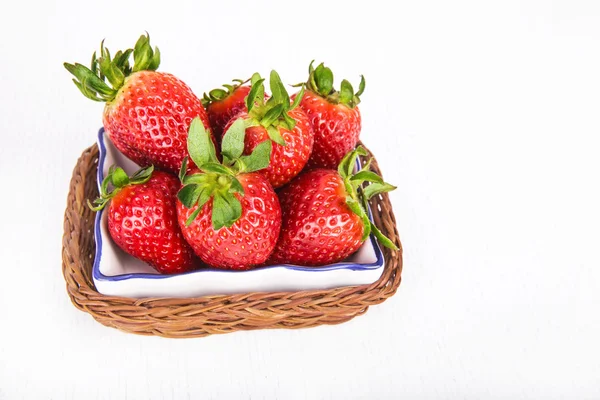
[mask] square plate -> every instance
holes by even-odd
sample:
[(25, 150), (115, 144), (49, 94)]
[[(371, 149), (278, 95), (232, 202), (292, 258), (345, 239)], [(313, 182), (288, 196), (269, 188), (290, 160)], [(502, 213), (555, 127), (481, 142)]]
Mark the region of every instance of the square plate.
[[(98, 291), (102, 294), (137, 298), (150, 297), (194, 297), (207, 295), (232, 294), (251, 292), (294, 291), (324, 289), (355, 285), (370, 284), (379, 279), (384, 269), (383, 255), (372, 233), (358, 251), (342, 262), (320, 267), (308, 267), (285, 264), (281, 264), (244, 271), (234, 271), (206, 268), (177, 275), (161, 275), (147, 264), (127, 254), (116, 245), (110, 237), (107, 224), (107, 214), (102, 210), (96, 213), (95, 226), (96, 252), (93, 267), (93, 280)], [(110, 166), (116, 164), (123, 168), (129, 175), (140, 167), (115, 148), (103, 129), (99, 130), (98, 137), (99, 155), (97, 181), (99, 187)], [(372, 218), (371, 209), (368, 218)]]

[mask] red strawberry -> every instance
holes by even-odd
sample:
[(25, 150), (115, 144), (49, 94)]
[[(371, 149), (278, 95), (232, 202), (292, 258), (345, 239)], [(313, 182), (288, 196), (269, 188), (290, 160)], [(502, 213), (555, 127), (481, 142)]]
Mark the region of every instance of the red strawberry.
[[(103, 182), (101, 196), (94, 201), (96, 206), (89, 205), (94, 210), (102, 209), (110, 201), (108, 211), (108, 226), (110, 235), (116, 244), (127, 253), (149, 264), (162, 274), (173, 274), (189, 271), (195, 268), (194, 254), (190, 246), (185, 242), (177, 221), (176, 204), (176, 195), (181, 185), (175, 176), (159, 171), (153, 171), (153, 166), (140, 170), (129, 179), (123, 169), (112, 166)], [(112, 184), (114, 188), (111, 192), (107, 192), (108, 184)]]
[[(347, 155), (340, 164), (338, 171), (326, 169), (313, 169), (302, 174), (279, 192), (283, 220), (279, 239), (269, 264), (282, 263), (315, 266), (329, 264), (341, 261), (357, 250), (366, 239), (372, 231), (383, 245), (396, 249), (395, 245), (378, 230), (367, 217), (366, 202), (374, 195), (395, 189), (391, 185), (384, 183), (380, 177), (367, 169), (351, 174), (358, 155), (366, 155), (364, 148), (360, 147)], [(366, 181), (372, 182), (365, 189), (361, 185)]]
[[(313, 133), (306, 115), (298, 106), (302, 98), (301, 92), (292, 105), (290, 99), (280, 78), (276, 71), (272, 71), (270, 77), (270, 87), (273, 95), (265, 102), (263, 81), (257, 73), (252, 78), (252, 89), (247, 98), (247, 113), (243, 112), (237, 115), (235, 119), (241, 118), (246, 121), (245, 148), (244, 153), (249, 154), (261, 143), (270, 140), (274, 142), (269, 167), (261, 171), (275, 189), (287, 183), (300, 173), (309, 159), (313, 144)], [(227, 127), (234, 123), (232, 119)]]
[(261, 174), (254, 172), (268, 166), (271, 149), (271, 141), (265, 141), (249, 155), (243, 156), (245, 122), (240, 119), (232, 125), (223, 138), (223, 165), (216, 158), (214, 146), (197, 118), (192, 123), (189, 134), (188, 144), (190, 156), (202, 172), (185, 175), (186, 166), (184, 162), (180, 176), (184, 186), (178, 194), (178, 220), (184, 236), (195, 252), (204, 262), (214, 267), (229, 269), (248, 269), (265, 262), (273, 250), (279, 234), (281, 223), (281, 211), (278, 199), (272, 187)]
[(354, 94), (352, 86), (347, 80), (342, 80), (340, 92), (333, 89), (333, 74), (330, 69), (321, 64), (314, 70), (312, 63), (309, 67), (309, 78), (306, 86), (307, 90), (299, 106), (307, 113), (314, 135), (314, 147), (308, 165), (309, 167), (336, 168), (344, 156), (355, 147), (358, 142), (361, 129), (361, 117), (358, 105), (366, 84), (362, 75), (358, 93)]
[(232, 118), (239, 113), (246, 110), (245, 98), (250, 93), (250, 86), (241, 86), (246, 82), (239, 80), (234, 80), (234, 85), (223, 85), (226, 89), (214, 89), (203, 95), (202, 103), (206, 109), (212, 131), (217, 141), (220, 143), (225, 127)]
[[(64, 64), (65, 68), (77, 78), (73, 81), (85, 96), (95, 101), (106, 102), (103, 117), (104, 128), (116, 147), (129, 158), (141, 166), (153, 165), (177, 173), (186, 154), (186, 139), (189, 125), (194, 117), (199, 116), (208, 129), (208, 118), (200, 100), (186, 84), (171, 74), (156, 72), (160, 62), (160, 54), (157, 47), (152, 51), (148, 36), (141, 36), (133, 49), (117, 52), (112, 59), (108, 50), (101, 45), (101, 58), (92, 57), (91, 70), (80, 64)], [(134, 64), (132, 69), (128, 61), (133, 53)]]

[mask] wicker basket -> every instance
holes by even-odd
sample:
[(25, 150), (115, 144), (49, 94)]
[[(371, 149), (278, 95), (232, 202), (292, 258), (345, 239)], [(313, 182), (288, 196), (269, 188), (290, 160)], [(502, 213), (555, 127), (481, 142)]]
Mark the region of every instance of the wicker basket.
[[(91, 273), (95, 253), (94, 230), (94, 214), (86, 205), (86, 199), (97, 197), (96, 175), (98, 158), (98, 146), (94, 145), (83, 152), (74, 169), (69, 191), (64, 220), (64, 230), (62, 254), (64, 275), (68, 292), (73, 304), (79, 309), (89, 313), (103, 325), (142, 335), (154, 335), (173, 338), (199, 337), (242, 330), (285, 328), (291, 329), (312, 327), (324, 324), (340, 324), (366, 312), (369, 306), (383, 302), (395, 293), (401, 281), (402, 261), (402, 248), (396, 228), (394, 215), (387, 194), (374, 197), (371, 202), (375, 225), (401, 249), (395, 252), (384, 247), (385, 266), (381, 279), (370, 285), (344, 287), (335, 289), (294, 292), (251, 293), (207, 296), (195, 298), (154, 298), (136, 299), (103, 295), (97, 292), (94, 286)], [(372, 169), (380, 174), (376, 160), (372, 160)]]

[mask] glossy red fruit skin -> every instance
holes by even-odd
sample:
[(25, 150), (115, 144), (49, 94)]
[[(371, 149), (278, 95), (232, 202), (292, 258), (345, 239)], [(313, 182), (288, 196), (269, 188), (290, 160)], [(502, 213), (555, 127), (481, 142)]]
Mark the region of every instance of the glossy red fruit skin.
[[(296, 122), (295, 129), (291, 130), (281, 127), (279, 129), (281, 134), (286, 143), (286, 146), (282, 146), (273, 142), (269, 167), (258, 172), (262, 174), (266, 177), (274, 188), (280, 187), (289, 182), (301, 172), (309, 159), (313, 146), (313, 133), (306, 115), (301, 109), (297, 108), (288, 112)], [(256, 146), (266, 140), (270, 140), (266, 129), (261, 126), (254, 126), (246, 129), (244, 154), (249, 155)], [(245, 113), (240, 113), (231, 119), (226, 128), (227, 129), (237, 119), (241, 117), (246, 119), (250, 117)]]
[(282, 211), (282, 226), (280, 236), (275, 249), (268, 263), (273, 265), (282, 263), (309, 266), (319, 266), (339, 262), (357, 250), (362, 245), (363, 224), (359, 217), (350, 210), (345, 201), (346, 195), (343, 182), (337, 171), (324, 169), (314, 169), (303, 173), (278, 192)]
[(155, 171), (149, 181), (145, 183), (125, 187), (111, 200), (108, 210), (108, 224), (109, 232), (114, 242), (127, 253), (151, 265), (158, 271), (164, 274), (173, 274), (185, 272), (195, 269), (197, 265), (193, 251), (184, 239), (177, 221), (176, 202), (176, 195), (180, 187), (179, 179), (165, 172)]
[(342, 104), (333, 104), (311, 91), (306, 91), (300, 105), (306, 114), (314, 133), (314, 143), (311, 157), (307, 164), (309, 168), (327, 168), (336, 169), (345, 154), (354, 149), (358, 142), (361, 129), (361, 115), (358, 107), (351, 108)]
[(228, 96), (222, 100), (211, 102), (206, 109), (211, 128), (216, 140), (220, 143), (225, 127), (231, 119), (233, 117), (243, 111), (247, 110), (245, 99), (250, 91), (250, 86), (239, 86)]
[(244, 189), (244, 196), (234, 194), (242, 204), (242, 215), (230, 228), (223, 227), (216, 232), (213, 228), (211, 219), (212, 215), (212, 199), (207, 202), (198, 216), (188, 227), (184, 224), (196, 207), (188, 209), (179, 200), (177, 206), (178, 220), (184, 236), (195, 252), (205, 263), (216, 268), (239, 270), (247, 270), (265, 262), (273, 251), (278, 237), (281, 225), (281, 210), (277, 196), (268, 181), (261, 175), (257, 173), (242, 174), (237, 177)]
[(103, 117), (104, 128), (111, 140), (120, 151), (140, 166), (154, 165), (154, 166), (177, 174), (184, 157), (188, 155), (187, 148), (187, 138), (189, 126), (193, 118), (199, 116), (205, 127), (209, 129), (208, 117), (199, 99), (184, 82), (170, 74), (152, 71), (140, 71), (129, 76), (114, 100), (106, 104)]

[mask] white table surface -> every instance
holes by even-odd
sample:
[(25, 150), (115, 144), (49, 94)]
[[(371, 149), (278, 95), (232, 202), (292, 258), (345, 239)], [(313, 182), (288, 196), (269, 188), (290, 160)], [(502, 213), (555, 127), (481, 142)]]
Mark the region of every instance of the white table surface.
[[(0, 399), (386, 399), (391, 398), (600, 399), (600, 217), (599, 213), (600, 3), (592, 1), (474, 2), (394, 2), (394, 7), (373, 1), (234, 2), (95, 2), (14, 2), (4, 5), (0, 17), (0, 127), (0, 176), (4, 188), (0, 201)], [(303, 81), (310, 59), (325, 60), (338, 76), (357, 82), (359, 73), (365, 74), (368, 84), (361, 106), (364, 125), (362, 138), (377, 156), (387, 179), (399, 187), (391, 196), (405, 250), (404, 279), (397, 295), (347, 324), (303, 330), (254, 331), (190, 340), (172, 340), (135, 336), (104, 327), (70, 305), (61, 271), (61, 237), (66, 195), (73, 166), (82, 150), (94, 142), (103, 106), (82, 98), (61, 65), (63, 61), (87, 61), (103, 37), (112, 50), (130, 45), (147, 29), (163, 55), (162, 69), (183, 78), (199, 94), (231, 79), (276, 68), (287, 82)]]

